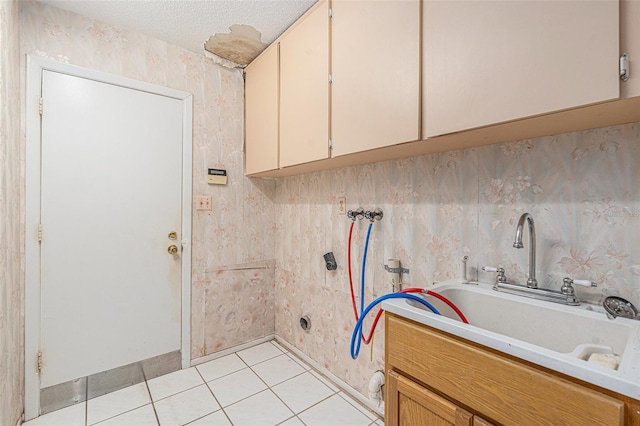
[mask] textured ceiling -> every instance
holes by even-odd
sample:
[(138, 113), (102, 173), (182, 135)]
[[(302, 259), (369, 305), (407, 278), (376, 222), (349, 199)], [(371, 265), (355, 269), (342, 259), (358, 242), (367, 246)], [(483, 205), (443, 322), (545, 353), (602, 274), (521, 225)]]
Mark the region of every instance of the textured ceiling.
[(195, 52), (204, 53), (203, 43), (212, 35), (219, 33), (229, 33), (230, 25), (239, 24), (250, 25), (262, 33), (262, 42), (269, 44), (276, 38), (310, 7), (318, 0), (39, 0), (42, 2), (117, 26), (137, 31)]

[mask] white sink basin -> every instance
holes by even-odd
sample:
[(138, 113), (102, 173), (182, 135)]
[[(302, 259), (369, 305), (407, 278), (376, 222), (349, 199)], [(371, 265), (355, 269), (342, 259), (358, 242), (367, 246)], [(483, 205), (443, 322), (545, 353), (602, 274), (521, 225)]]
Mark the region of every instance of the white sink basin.
[[(601, 308), (593, 305), (567, 306), (494, 291), (491, 284), (461, 284), (453, 279), (428, 288), (452, 301), (465, 315), (470, 324), (464, 324), (450, 307), (432, 296), (426, 296), (426, 300), (439, 310), (443, 316), (434, 315), (421, 304), (405, 299), (394, 299), (383, 302), (383, 309), (396, 314), (555, 370), (640, 400), (640, 321), (618, 318), (610, 320)], [(586, 361), (592, 353), (616, 354), (620, 363), (617, 369), (610, 369)]]

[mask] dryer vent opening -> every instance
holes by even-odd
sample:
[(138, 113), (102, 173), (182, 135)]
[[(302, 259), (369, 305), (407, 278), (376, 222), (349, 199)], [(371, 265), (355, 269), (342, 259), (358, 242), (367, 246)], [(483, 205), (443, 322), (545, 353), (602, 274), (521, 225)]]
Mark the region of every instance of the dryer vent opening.
[(306, 332), (309, 332), (311, 328), (311, 322), (309, 316), (305, 315), (306, 316), (301, 317), (299, 321), (300, 323), (301, 328)]

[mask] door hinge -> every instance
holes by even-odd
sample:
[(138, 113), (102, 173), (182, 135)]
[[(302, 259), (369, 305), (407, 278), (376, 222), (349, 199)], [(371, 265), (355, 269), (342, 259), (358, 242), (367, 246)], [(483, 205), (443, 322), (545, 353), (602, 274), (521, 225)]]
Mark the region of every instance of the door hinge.
[(334, 83), (333, 82), (333, 77), (332, 73), (330, 73), (328, 79), (330, 84)]
[(43, 233), (42, 226), (41, 224), (38, 224), (37, 229), (37, 236), (38, 242), (40, 242), (42, 241), (42, 237)]
[(623, 53), (619, 60), (620, 74), (620, 79), (623, 81), (627, 81), (629, 78), (629, 57), (627, 53)]
[(328, 142), (328, 146), (331, 151), (333, 148), (333, 142), (331, 138), (329, 138)]
[(39, 115), (43, 116), (43, 99), (41, 96), (38, 101), (38, 107)]
[(334, 17), (333, 16), (333, 9), (331, 8), (328, 9), (329, 17), (330, 18)]
[(39, 351), (37, 355), (37, 369), (38, 373), (41, 373), (42, 369), (43, 362), (42, 361), (42, 352)]

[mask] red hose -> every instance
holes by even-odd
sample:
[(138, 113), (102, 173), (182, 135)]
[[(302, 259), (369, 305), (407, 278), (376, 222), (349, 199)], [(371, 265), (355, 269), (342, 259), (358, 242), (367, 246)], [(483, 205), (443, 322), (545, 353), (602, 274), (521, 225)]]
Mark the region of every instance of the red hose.
[[(372, 324), (368, 338), (363, 337), (363, 341), (365, 344), (369, 344), (373, 336), (375, 329), (380, 318), (384, 310), (380, 308), (377, 313), (375, 318)], [(424, 291), (422, 290), (424, 289), (416, 288), (406, 288), (408, 289), (400, 290), (399, 293), (416, 293)]]
[[(356, 322), (358, 321), (359, 317), (355, 299), (355, 296), (352, 281), (351, 256), (351, 248), (352, 234), (355, 221), (352, 221), (350, 228), (348, 240), (348, 267), (349, 285), (352, 305)], [(360, 335), (365, 344), (368, 344), (368, 341), (365, 341), (364, 333)], [(363, 295), (360, 296), (363, 297)]]
[[(432, 291), (414, 287), (401, 290), (397, 293), (421, 293), (423, 292), (427, 294), (435, 297), (442, 301), (452, 308), (460, 318), (464, 324), (468, 324), (468, 321), (464, 315), (455, 304), (445, 297), (439, 294)], [(380, 318), (383, 312), (383, 309), (379, 309), (373, 322), (370, 331), (368, 338), (362, 337), (365, 344), (369, 344), (373, 336), (375, 329)]]
[(352, 304), (356, 321), (358, 321), (359, 318), (355, 300), (355, 296), (352, 281), (351, 258), (351, 245), (353, 228), (355, 222), (352, 221), (350, 228), (348, 240), (348, 268), (349, 284)]
[(442, 301), (452, 308), (460, 318), (461, 319), (463, 323), (468, 324), (468, 321), (464, 315), (455, 304), (453, 304), (450, 300), (439, 294), (429, 290), (426, 291), (427, 294), (435, 297)]
[[(412, 288), (407, 288), (399, 291), (399, 293), (425, 293), (435, 297), (442, 301), (452, 308), (464, 323), (468, 324), (468, 321), (462, 312), (447, 298), (439, 294), (429, 290), (414, 287)], [(359, 318), (356, 304), (354, 291), (352, 281), (351, 258), (351, 245), (353, 229), (355, 222), (352, 222), (350, 227), (348, 241), (348, 271), (351, 300), (355, 318), (357, 322)], [(366, 346), (370, 343), (380, 318), (383, 312), (383, 309), (379, 309), (370, 329), (369, 335), (366, 339), (363, 333), (361, 337)]]

